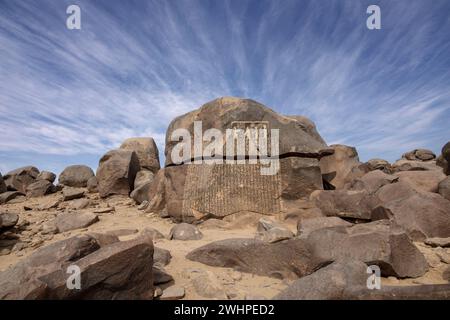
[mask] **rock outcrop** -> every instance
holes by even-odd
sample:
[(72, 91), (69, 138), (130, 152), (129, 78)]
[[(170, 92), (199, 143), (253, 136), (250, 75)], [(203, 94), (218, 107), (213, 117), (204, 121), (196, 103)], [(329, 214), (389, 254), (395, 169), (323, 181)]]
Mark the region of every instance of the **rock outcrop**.
[(27, 167), (22, 167), (14, 170), (7, 173), (3, 178), (8, 190), (13, 191), (18, 191), (24, 194), (26, 193), (26, 189), (30, 184), (34, 182), (39, 174), (39, 170), (33, 166), (25, 166)]
[(160, 169), (159, 156), (158, 149), (155, 142), (153, 138), (149, 137), (140, 137), (138, 138), (130, 138), (125, 140), (120, 147), (120, 149), (127, 150), (135, 152), (139, 161), (141, 168), (148, 170), (155, 173)]
[(60, 184), (71, 187), (86, 187), (88, 180), (94, 176), (94, 172), (90, 167), (83, 165), (72, 165), (67, 167), (63, 170), (59, 176), (58, 180)]

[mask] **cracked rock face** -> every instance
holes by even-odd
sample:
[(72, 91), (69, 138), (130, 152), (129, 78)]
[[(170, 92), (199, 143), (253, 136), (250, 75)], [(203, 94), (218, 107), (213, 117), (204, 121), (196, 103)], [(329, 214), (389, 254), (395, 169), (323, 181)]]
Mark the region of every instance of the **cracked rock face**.
[[(188, 222), (212, 218), (220, 218), (245, 211), (250, 211), (268, 215), (280, 213), (280, 199), (297, 199), (308, 196), (312, 191), (323, 188), (319, 160), (322, 156), (331, 152), (311, 121), (301, 116), (283, 116), (253, 100), (225, 97), (207, 103), (198, 109), (176, 118), (171, 123), (167, 131), (165, 152), (166, 160), (163, 177), (155, 178), (154, 184), (162, 184), (162, 187), (149, 187), (149, 211), (161, 211), (162, 206), (174, 220)], [(233, 164), (225, 163), (219, 164), (191, 163), (195, 160), (199, 160), (194, 149), (194, 132), (204, 134), (207, 129), (218, 129), (224, 137), (224, 145), (214, 150), (214, 158), (225, 159), (227, 143), (226, 132), (247, 132), (251, 129), (267, 129), (269, 157), (272, 129), (279, 129), (279, 168), (273, 175), (261, 175), (261, 168), (266, 165), (259, 162), (250, 164), (247, 157), (244, 164)], [(173, 151), (178, 149), (180, 141), (191, 144), (191, 154), (182, 155), (182, 164), (171, 158)], [(172, 135), (180, 130), (189, 133), (192, 141), (185, 141), (179, 138), (171, 141)], [(236, 156), (252, 156), (247, 144), (245, 154), (237, 153)], [(208, 148), (209, 142), (203, 142), (201, 152)], [(164, 195), (154, 192), (163, 189)], [(201, 121), (201, 129), (197, 126)]]

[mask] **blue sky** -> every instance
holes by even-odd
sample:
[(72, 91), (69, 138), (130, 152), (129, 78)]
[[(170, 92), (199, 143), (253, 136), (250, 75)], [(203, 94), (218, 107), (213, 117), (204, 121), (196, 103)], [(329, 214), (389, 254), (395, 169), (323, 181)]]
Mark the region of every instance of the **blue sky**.
[[(400, 0), (394, 1), (318, 0), (171, 0), (143, 1), (94, 0), (48, 1), (0, 0), (0, 170), (3, 174), (10, 169), (30, 164), (59, 173), (66, 165), (83, 163), (96, 169), (99, 157), (110, 149), (118, 147), (125, 138), (135, 136), (153, 136), (163, 154), (165, 129), (173, 118), (219, 96), (237, 96), (255, 99), (283, 114), (304, 115), (312, 119), (328, 144), (341, 143), (356, 146), (362, 160), (378, 157), (393, 161), (411, 149), (425, 147), (437, 152), (450, 138), (450, 0)], [(66, 9), (71, 3), (81, 6), (82, 30), (67, 30), (66, 25)], [(371, 3), (381, 6), (382, 30), (366, 29), (367, 8)]]

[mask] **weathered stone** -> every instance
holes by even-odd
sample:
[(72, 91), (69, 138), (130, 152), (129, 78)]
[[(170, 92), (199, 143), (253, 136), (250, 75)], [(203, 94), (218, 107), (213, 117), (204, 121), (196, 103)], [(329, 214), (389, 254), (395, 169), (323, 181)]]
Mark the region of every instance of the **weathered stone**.
[(118, 149), (116, 150), (112, 150), (106, 153), (100, 160), (96, 175), (98, 183), (98, 190), (101, 197), (107, 197), (107, 196), (120, 194), (128, 196), (133, 189), (134, 181), (136, 174), (139, 170), (139, 161), (135, 153), (132, 151)]
[(81, 198), (84, 196), (85, 190), (81, 188), (78, 188), (68, 187), (67, 186), (63, 188), (63, 201), (67, 201), (76, 199)]
[(72, 230), (76, 229), (85, 228), (98, 221), (98, 216), (93, 213), (60, 213), (55, 219), (56, 225), (59, 232), (63, 232)]
[(429, 170), (427, 171), (406, 171), (395, 173), (396, 176), (399, 177), (399, 181), (403, 181), (410, 184), (413, 188), (419, 191), (434, 192), (438, 192), (439, 184), (442, 181), (447, 177), (442, 171), (436, 170)]
[(8, 229), (14, 227), (17, 223), (19, 219), (19, 215), (13, 212), (2, 212), (4, 213), (0, 213), (0, 229), (4, 229), (2, 230)]
[(7, 173), (3, 178), (8, 190), (13, 191), (18, 191), (24, 194), (26, 193), (26, 189), (28, 185), (34, 182), (38, 175), (39, 171), (36, 167), (30, 166), (25, 166), (27, 167), (22, 167), (14, 170)]
[(166, 188), (165, 167), (164, 169), (159, 170), (151, 184), (149, 185), (148, 196), (148, 201), (149, 203), (146, 212), (152, 212), (159, 213), (166, 209), (165, 188)]
[(141, 204), (145, 201), (147, 201), (148, 203), (149, 197), (149, 192), (152, 182), (148, 182), (144, 184), (139, 186), (133, 190), (130, 194), (130, 196), (137, 204)]
[(387, 203), (395, 200), (399, 200), (407, 198), (417, 194), (417, 190), (413, 189), (411, 185), (406, 182), (398, 182), (386, 185), (382, 187), (377, 191), (375, 195), (379, 199), (380, 203)]
[(91, 201), (90, 200), (85, 198), (80, 198), (82, 199), (77, 199), (72, 201), (70, 205), (70, 208), (74, 210), (79, 210), (84, 209), (90, 206), (91, 205)]
[(60, 175), (58, 180), (60, 184), (71, 187), (87, 187), (87, 181), (94, 176), (93, 170), (87, 166), (83, 165), (72, 165), (65, 168)]
[(427, 161), (432, 160), (436, 158), (436, 156), (431, 150), (423, 149), (415, 149), (415, 150), (408, 152), (402, 155), (402, 158), (404, 158), (408, 160), (412, 160)]
[(155, 285), (167, 283), (173, 281), (173, 277), (166, 272), (165, 270), (160, 267), (153, 266), (153, 284)]
[(42, 211), (57, 208), (61, 201), (60, 199), (56, 199), (54, 200), (49, 200), (40, 204), (37, 206), (37, 210)]
[(103, 213), (110, 213), (115, 211), (115, 207), (105, 206), (107, 207), (101, 207), (93, 210), (94, 213), (102, 214)]
[(374, 209), (372, 213), (372, 219), (391, 219), (397, 224), (406, 230), (412, 239), (421, 241), (426, 238), (437, 237), (450, 237), (450, 202), (437, 194), (428, 192), (418, 192), (412, 196), (380, 204), (380, 206)]
[(40, 172), (36, 179), (37, 180), (46, 180), (52, 183), (56, 180), (56, 174), (55, 174), (52, 172), (47, 171), (43, 171), (41, 172)]
[(182, 299), (185, 295), (185, 289), (182, 287), (176, 286), (172, 286), (165, 289), (164, 288), (162, 295), (158, 298), (161, 300), (177, 300)]
[(297, 228), (297, 235), (300, 236), (305, 237), (313, 231), (320, 229), (334, 227), (348, 227), (352, 225), (351, 223), (344, 220), (338, 217), (318, 217), (320, 218), (301, 219), (298, 221)]
[(153, 239), (161, 239), (165, 238), (163, 234), (157, 230), (153, 228), (149, 227), (145, 227), (141, 232), (142, 235), (145, 235), (152, 238)]
[(369, 170), (369, 171), (380, 170), (387, 174), (391, 174), (392, 172), (392, 168), (391, 164), (387, 161), (382, 159), (371, 159), (365, 163), (367, 166)]
[(196, 226), (189, 224), (185, 223), (181, 223), (176, 225), (170, 230), (170, 232), (168, 238), (172, 240), (198, 240), (202, 238), (203, 236)]
[(341, 300), (352, 287), (365, 285), (367, 280), (367, 265), (359, 261), (342, 261), (336, 262), (313, 273), (295, 281), (287, 288), (273, 298), (276, 300)]
[(392, 168), (394, 172), (407, 171), (416, 171), (437, 170), (442, 170), (442, 168), (438, 166), (434, 160), (424, 162), (422, 161), (414, 160), (400, 159), (392, 164)]
[(342, 145), (331, 145), (330, 148), (334, 149), (334, 154), (324, 157), (320, 159), (320, 167), (322, 174), (323, 179), (333, 186), (337, 189), (342, 189), (347, 183), (351, 182), (347, 178), (353, 168), (361, 164), (359, 160), (358, 154), (355, 148), (350, 146)]
[(153, 181), (155, 174), (149, 170), (143, 169), (138, 172), (137, 171), (136, 177), (134, 183), (134, 189), (138, 188), (143, 185), (149, 183), (150, 183)]
[(266, 242), (272, 243), (292, 238), (295, 237), (293, 233), (285, 227), (273, 221), (266, 218), (261, 218), (258, 224), (257, 229), (257, 233), (255, 238)]
[(319, 267), (332, 261), (330, 260), (321, 260), (312, 255), (307, 245), (303, 240), (297, 239), (292, 239), (280, 242), (270, 244), (257, 239), (228, 239), (213, 242), (191, 251), (186, 257), (190, 260), (200, 262), (210, 266), (232, 268), (238, 271), (279, 278), (284, 278), (295, 279), (311, 273)]
[(446, 237), (448, 238), (429, 238), (425, 239), (424, 243), (433, 247), (450, 247), (450, 237)]
[(87, 182), (87, 188), (88, 192), (93, 193), (97, 193), (98, 191), (98, 186), (97, 188), (98, 182), (97, 184), (97, 179), (94, 175), (93, 177), (89, 178)]
[(24, 193), (17, 191), (6, 191), (8, 192), (1, 193), (0, 196), (0, 204), (4, 204), (18, 197), (26, 195)]
[(438, 192), (441, 196), (450, 201), (450, 177), (447, 177), (439, 183), (438, 188)]
[[(280, 168), (279, 179), (276, 174), (274, 180), (271, 184), (277, 186), (277, 184), (281, 184), (281, 196), (285, 199), (295, 199), (306, 198), (314, 191), (323, 189), (321, 170), (319, 164), (319, 160), (315, 159), (296, 157), (289, 157), (280, 160)], [(279, 198), (277, 188), (266, 188), (278, 199)], [(261, 184), (258, 188), (264, 188)], [(273, 210), (274, 213), (279, 213), (275, 210)], [(253, 177), (248, 180), (250, 182)], [(264, 211), (260, 213), (265, 213)]]
[(384, 185), (396, 182), (399, 178), (393, 175), (389, 175), (380, 170), (375, 170), (369, 172), (360, 178), (354, 181), (351, 188), (353, 190), (366, 190), (370, 194), (374, 193)]
[(423, 255), (415, 246), (404, 231), (387, 220), (379, 221), (362, 224), (358, 224), (347, 228), (343, 227), (319, 229), (310, 233), (306, 240), (313, 255), (319, 260), (332, 261), (343, 260), (341, 259), (362, 261), (370, 265), (372, 264), (380, 266), (382, 275), (388, 276), (405, 277), (418, 277), (424, 274), (428, 269), (427, 263)]
[(163, 267), (170, 263), (172, 257), (169, 250), (163, 249), (158, 247), (154, 247), (154, 252), (153, 256), (154, 266), (155, 266)]
[(311, 195), (311, 197), (315, 202), (318, 208), (327, 216), (336, 216), (344, 218), (350, 218), (368, 220), (372, 219), (371, 218), (372, 209), (378, 204), (377, 198), (372, 195), (368, 194), (368, 192), (364, 190), (359, 191), (347, 190), (320, 190)]
[(381, 286), (380, 290), (368, 290), (366, 286), (361, 286), (358, 288), (353, 288), (347, 292), (343, 299), (362, 300), (450, 300), (450, 284), (431, 284), (432, 285), (396, 286)]
[(110, 230), (106, 232), (106, 234), (116, 236), (116, 237), (127, 236), (138, 233), (138, 230), (136, 229), (118, 229), (114, 230)]
[(130, 138), (124, 141), (120, 147), (121, 149), (133, 151), (135, 152), (139, 161), (141, 168), (147, 169), (155, 173), (160, 169), (159, 156), (158, 149), (155, 142), (153, 138), (149, 137), (142, 137), (140, 138)]
[(26, 195), (29, 197), (41, 197), (52, 192), (53, 190), (53, 185), (50, 181), (46, 180), (36, 180), (36, 181), (28, 185), (26, 189)]

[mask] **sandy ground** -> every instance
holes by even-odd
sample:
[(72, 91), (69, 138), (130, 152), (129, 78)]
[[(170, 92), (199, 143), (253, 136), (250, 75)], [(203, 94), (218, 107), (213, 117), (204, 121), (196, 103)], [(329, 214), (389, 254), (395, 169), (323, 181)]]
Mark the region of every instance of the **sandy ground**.
[[(38, 248), (50, 243), (78, 234), (88, 232), (101, 232), (123, 229), (128, 229), (140, 231), (147, 227), (155, 228), (166, 236), (174, 224), (168, 219), (163, 219), (156, 215), (149, 214), (139, 210), (128, 197), (113, 197), (105, 201), (98, 199), (98, 194), (89, 194), (92, 203), (91, 207), (78, 211), (91, 211), (99, 207), (104, 207), (107, 203), (115, 208), (115, 212), (99, 214), (100, 221), (85, 229), (81, 229), (54, 235), (43, 236), (38, 233), (39, 225), (52, 219), (57, 213), (56, 209), (40, 211), (35, 208), (43, 203), (54, 201), (60, 198), (62, 194), (58, 193), (41, 198), (29, 199), (15, 203), (0, 206), (0, 210), (20, 213), (19, 225), (26, 220), (30, 223), (19, 235), (21, 241), (27, 241), (29, 245), (20, 251), (16, 251), (6, 255), (0, 255), (0, 270), (4, 270), (9, 266), (14, 264), (28, 255)], [(166, 272), (173, 276), (174, 281), (161, 286), (162, 289), (175, 284), (184, 287), (186, 294), (184, 299), (205, 299), (196, 292), (186, 274), (187, 269), (192, 268), (212, 271), (216, 276), (230, 298), (237, 299), (242, 299), (246, 297), (270, 299), (289, 285), (291, 281), (282, 280), (243, 273), (241, 279), (236, 279), (236, 273), (232, 269), (212, 267), (186, 259), (185, 256), (194, 249), (211, 242), (229, 238), (252, 238), (255, 234), (255, 226), (247, 221), (235, 223), (232, 229), (224, 229), (211, 226), (199, 227), (204, 237), (200, 240), (185, 241), (160, 239), (154, 241), (155, 246), (169, 250), (172, 256), (172, 260), (165, 268)], [(420, 250), (424, 253), (432, 266), (427, 274), (417, 279), (398, 279), (391, 277), (382, 279), (382, 285), (407, 285), (423, 283), (447, 283), (442, 275), (447, 265), (439, 261), (432, 249), (422, 244), (416, 244)], [(67, 210), (71, 202), (60, 203), (60, 210)], [(135, 237), (137, 233), (120, 237), (120, 240), (127, 240)], [(290, 229), (294, 232), (295, 224), (289, 224)], [(32, 210), (25, 211), (24, 206)]]

